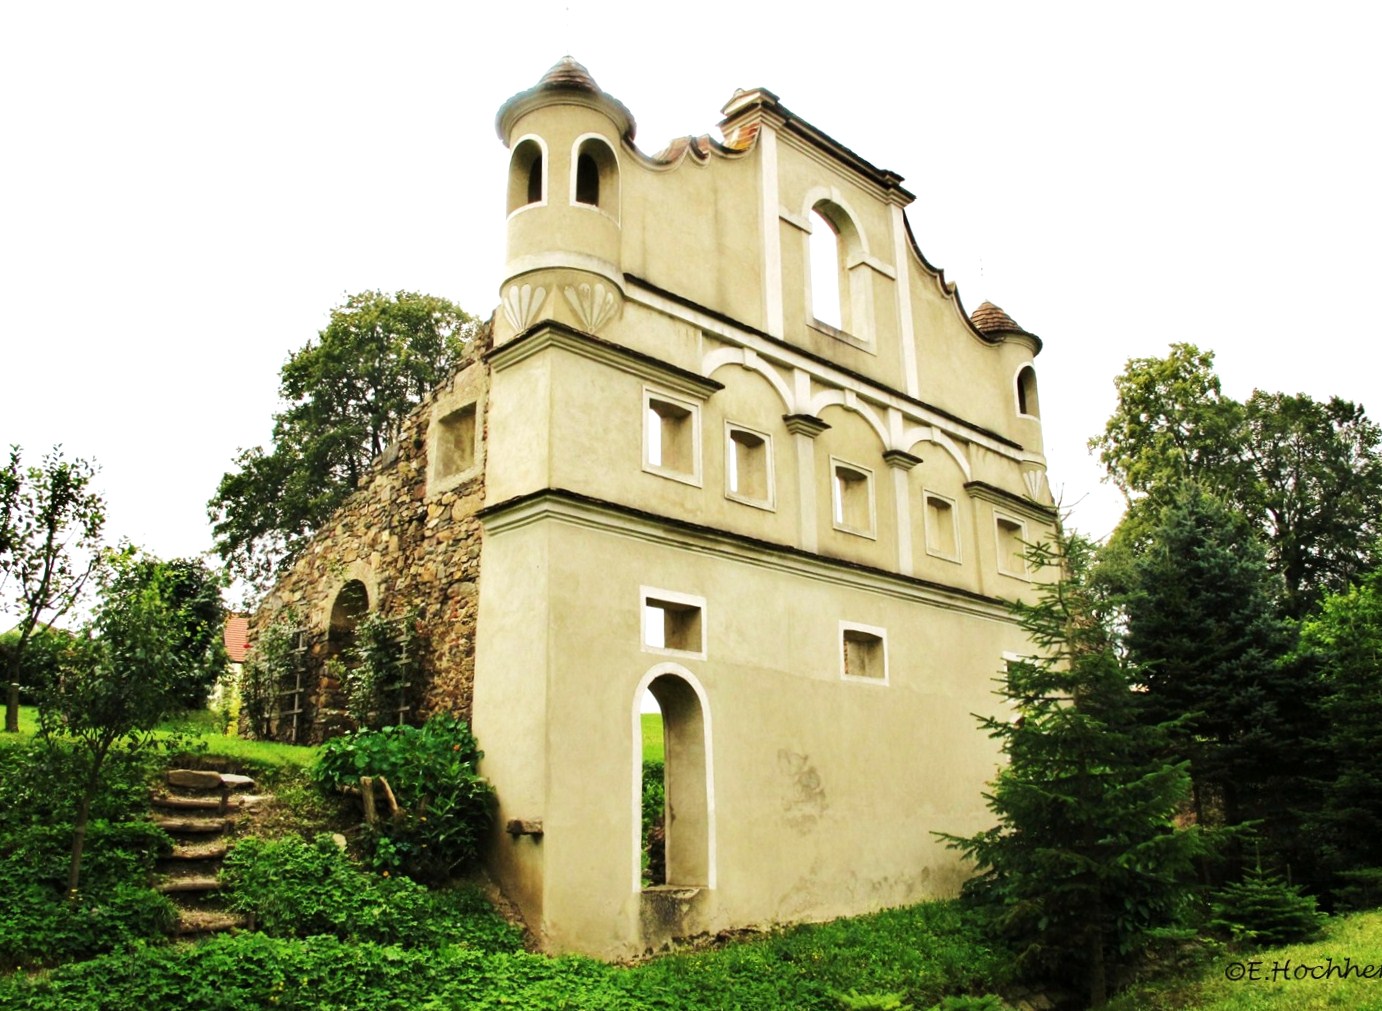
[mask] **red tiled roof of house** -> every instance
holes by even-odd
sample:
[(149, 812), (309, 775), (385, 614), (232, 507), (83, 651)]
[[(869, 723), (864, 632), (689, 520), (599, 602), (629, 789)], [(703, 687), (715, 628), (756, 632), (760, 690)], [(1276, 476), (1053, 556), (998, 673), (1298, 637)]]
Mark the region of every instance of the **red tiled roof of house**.
[(223, 638), (228, 658), (232, 662), (239, 663), (244, 661), (248, 650), (248, 617), (244, 615), (233, 615), (227, 618), (223, 632)]

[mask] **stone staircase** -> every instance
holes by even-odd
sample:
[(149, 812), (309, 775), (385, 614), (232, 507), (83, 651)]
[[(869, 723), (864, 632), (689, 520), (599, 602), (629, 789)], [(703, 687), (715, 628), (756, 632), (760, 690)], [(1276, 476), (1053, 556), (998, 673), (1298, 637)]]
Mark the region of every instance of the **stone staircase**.
[(209, 770), (175, 769), (167, 771), (163, 787), (155, 790), (151, 798), (154, 822), (174, 839), (172, 854), (159, 860), (153, 887), (169, 896), (180, 911), (174, 934), (181, 937), (194, 937), (249, 926), (247, 918), (226, 911), (220, 902), (218, 873), (238, 817), (266, 799), (252, 793), (254, 782), (247, 776)]

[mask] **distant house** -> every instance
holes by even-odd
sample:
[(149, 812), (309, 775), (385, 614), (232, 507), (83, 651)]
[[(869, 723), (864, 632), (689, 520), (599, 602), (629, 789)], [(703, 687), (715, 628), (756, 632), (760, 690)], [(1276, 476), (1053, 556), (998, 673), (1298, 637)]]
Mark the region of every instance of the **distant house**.
[[(277, 733), (314, 740), (345, 723), (336, 676), (362, 615), (411, 616), (428, 645), (421, 676), (398, 700), (398, 719), (449, 709), (472, 719), (500, 805), (489, 865), (548, 950), (628, 957), (673, 939), (742, 926), (827, 918), (955, 893), (967, 870), (932, 832), (971, 834), (992, 824), (981, 794), (1000, 757), (971, 714), (998, 714), (993, 682), (1009, 657), (1032, 650), (1005, 601), (1034, 594), (1023, 545), (1050, 537), (1057, 518), (1046, 477), (1035, 364), (1042, 342), (988, 302), (967, 315), (954, 288), (921, 254), (903, 209), (915, 199), (897, 174), (877, 168), (758, 89), (736, 92), (723, 109), (722, 139), (686, 138), (651, 156), (635, 147), (633, 115), (569, 58), (499, 109), (497, 133), (511, 152), (506, 190), (475, 210), (508, 215), (500, 310), (464, 365), (420, 405), (353, 495), (320, 530), (250, 623), (256, 630), (283, 613), (298, 623), (301, 667), (278, 694)], [(640, 711), (650, 693), (664, 716), (667, 802), (665, 880), (649, 885), (642, 872)], [(937, 142), (936, 157), (975, 158), (970, 146)], [(903, 107), (896, 128), (917, 128)]]

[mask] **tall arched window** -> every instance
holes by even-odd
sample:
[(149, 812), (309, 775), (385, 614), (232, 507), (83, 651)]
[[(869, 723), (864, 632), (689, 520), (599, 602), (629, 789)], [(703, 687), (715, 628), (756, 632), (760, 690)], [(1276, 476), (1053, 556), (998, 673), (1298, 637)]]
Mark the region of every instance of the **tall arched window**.
[(873, 339), (873, 265), (855, 216), (834, 198), (817, 199), (810, 209), (807, 257), (808, 263), (808, 319), (831, 331), (832, 335), (852, 343), (867, 346)]
[(839, 235), (833, 223), (827, 218), (819, 205), (812, 212), (809, 245), (810, 277), (810, 302), (812, 314), (815, 320), (837, 329), (844, 330), (841, 292), (843, 276)]
[(529, 137), (522, 140), (515, 146), (511, 160), (508, 200), (508, 212), (512, 213), (522, 207), (544, 202), (546, 194), (543, 148), (536, 138)]

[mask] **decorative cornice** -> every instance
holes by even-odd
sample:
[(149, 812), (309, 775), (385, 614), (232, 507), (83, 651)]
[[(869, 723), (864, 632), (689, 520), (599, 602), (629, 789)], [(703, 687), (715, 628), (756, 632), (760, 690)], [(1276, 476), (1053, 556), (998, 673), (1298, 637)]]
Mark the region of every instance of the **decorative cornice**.
[(958, 587), (861, 564), (662, 515), (559, 488), (547, 488), (487, 506), (477, 512), (486, 537), (551, 519), (656, 543), (672, 543), (683, 549), (780, 570), (827, 582), (897, 596), (987, 618), (1012, 621), (1009, 605), (1003, 600)]
[(510, 340), (486, 353), (485, 360), (494, 370), (502, 370), (550, 348), (564, 350), (658, 384), (688, 396), (703, 399), (724, 388), (723, 384), (640, 352), (608, 341), (554, 320), (544, 320), (521, 332)]
[(783, 420), (790, 433), (804, 435), (813, 439), (832, 426), (811, 414), (789, 414), (783, 416)]
[(1058, 511), (1055, 507), (1047, 505), (980, 481), (970, 481), (963, 486), (971, 498), (985, 501), (1024, 513), (1030, 517), (1045, 522), (1052, 522), (1058, 518)]

